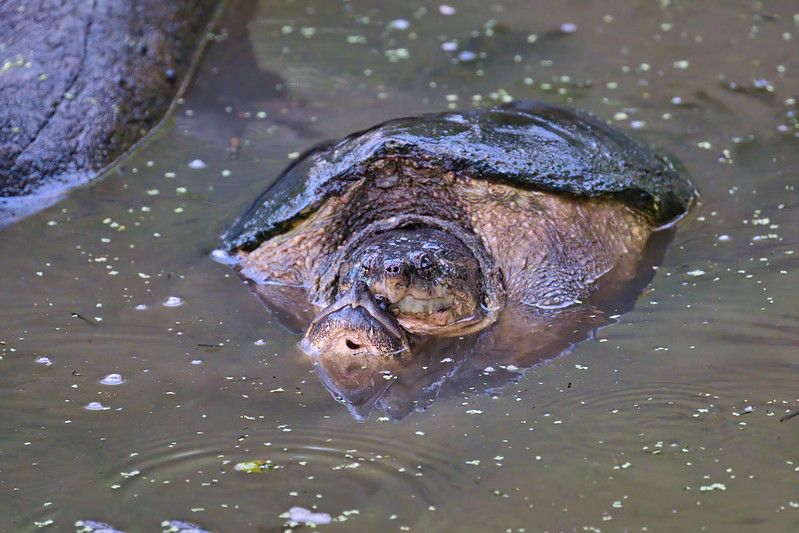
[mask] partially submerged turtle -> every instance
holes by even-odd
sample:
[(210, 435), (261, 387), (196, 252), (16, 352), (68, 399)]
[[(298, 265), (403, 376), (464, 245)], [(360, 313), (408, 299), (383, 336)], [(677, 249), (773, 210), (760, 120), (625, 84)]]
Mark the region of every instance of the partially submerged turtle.
[(302, 287), (315, 314), (300, 345), (308, 354), (395, 355), (408, 351), (417, 335), (459, 336), (486, 328), (508, 301), (544, 309), (558, 309), (580, 303), (612, 269), (617, 277), (632, 276), (638, 258), (652, 233), (685, 215), (697, 193), (674, 162), (586, 112), (539, 103), (517, 102), (503, 107), (396, 119), (310, 150), (293, 163), (227, 232), (216, 257), (233, 263), (240, 274), (260, 285)]

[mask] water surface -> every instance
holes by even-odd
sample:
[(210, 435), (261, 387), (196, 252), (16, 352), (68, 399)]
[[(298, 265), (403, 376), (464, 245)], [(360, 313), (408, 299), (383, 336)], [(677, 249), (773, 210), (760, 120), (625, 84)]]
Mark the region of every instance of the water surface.
[[(293, 506), (329, 513), (334, 522), (318, 527), (336, 531), (794, 530), (799, 526), (799, 424), (796, 379), (799, 342), (799, 197), (799, 61), (799, 11), (794, 2), (566, 2), (461, 2), (376, 6), (365, 2), (264, 2), (229, 18), (186, 100), (159, 133), (100, 181), (73, 192), (66, 201), (0, 232), (0, 402), (0, 530), (72, 530), (77, 520), (100, 520), (129, 531), (157, 530), (163, 520), (185, 520), (216, 531), (281, 531)], [(452, 393), (398, 423), (376, 413), (361, 423), (331, 397), (296, 346), (298, 338), (281, 327), (228, 268), (209, 259), (220, 233), (295, 155), (311, 145), (395, 116), (497, 103), (514, 98), (536, 99), (585, 108), (678, 155), (702, 192), (701, 203), (681, 225), (664, 263), (634, 309), (562, 355), (519, 373), (518, 380), (486, 393)], [(236, 464), (264, 460), (262, 474), (244, 474)]]

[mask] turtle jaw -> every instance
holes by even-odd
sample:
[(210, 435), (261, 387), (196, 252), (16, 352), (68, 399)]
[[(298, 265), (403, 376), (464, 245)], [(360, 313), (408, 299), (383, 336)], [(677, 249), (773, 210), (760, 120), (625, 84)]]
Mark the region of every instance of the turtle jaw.
[(477, 310), (477, 295), (470, 291), (458, 291), (450, 287), (439, 285), (426, 290), (411, 288), (398, 290), (378, 282), (369, 287), (377, 296), (385, 298), (389, 312), (393, 314), (399, 324), (406, 330), (415, 334), (433, 334), (447, 336), (455, 336), (467, 333), (462, 327), (477, 321), (482, 322), (480, 314)]
[(308, 328), (299, 345), (302, 350), (312, 356), (355, 356), (359, 358), (378, 357), (397, 357), (410, 349), (410, 343), (405, 332), (400, 326), (394, 316), (382, 309), (364, 282), (354, 284), (349, 291), (335, 302), (320, 312)]
[(420, 295), (410, 292), (392, 303), (389, 307), (401, 325), (408, 330), (421, 333), (429, 328), (433, 330), (447, 326), (457, 321), (463, 316), (458, 308), (463, 300), (458, 300), (452, 292), (442, 290), (430, 295), (426, 294)]

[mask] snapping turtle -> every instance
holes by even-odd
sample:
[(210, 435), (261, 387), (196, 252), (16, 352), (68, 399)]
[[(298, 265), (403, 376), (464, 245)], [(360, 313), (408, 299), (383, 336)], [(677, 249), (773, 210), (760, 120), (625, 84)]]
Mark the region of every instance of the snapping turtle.
[(290, 286), (302, 289), (313, 308), (301, 347), (310, 354), (395, 355), (406, 353), (420, 335), (459, 336), (486, 328), (508, 301), (548, 311), (572, 306), (588, 296), (602, 277), (613, 270), (618, 277), (632, 276), (638, 257), (653, 231), (671, 224), (687, 212), (697, 192), (672, 160), (640, 144), (586, 112), (539, 103), (517, 102), (492, 109), (445, 113), (392, 120), (306, 152), (288, 168), (223, 236), (223, 246), (214, 256), (234, 264), (239, 273), (270, 293), (270, 287)]

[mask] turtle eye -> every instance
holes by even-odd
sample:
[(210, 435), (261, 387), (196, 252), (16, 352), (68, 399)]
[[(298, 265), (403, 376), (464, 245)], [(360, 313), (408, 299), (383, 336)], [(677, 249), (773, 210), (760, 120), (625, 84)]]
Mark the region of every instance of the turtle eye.
[(384, 311), (388, 311), (390, 302), (389, 301), (385, 296), (378, 294), (379, 295), (375, 295), (375, 299), (377, 302), (380, 308)]
[(415, 254), (414, 259), (414, 264), (417, 269), (426, 269), (430, 267), (432, 263), (432, 260), (429, 254), (423, 252), (421, 253)]

